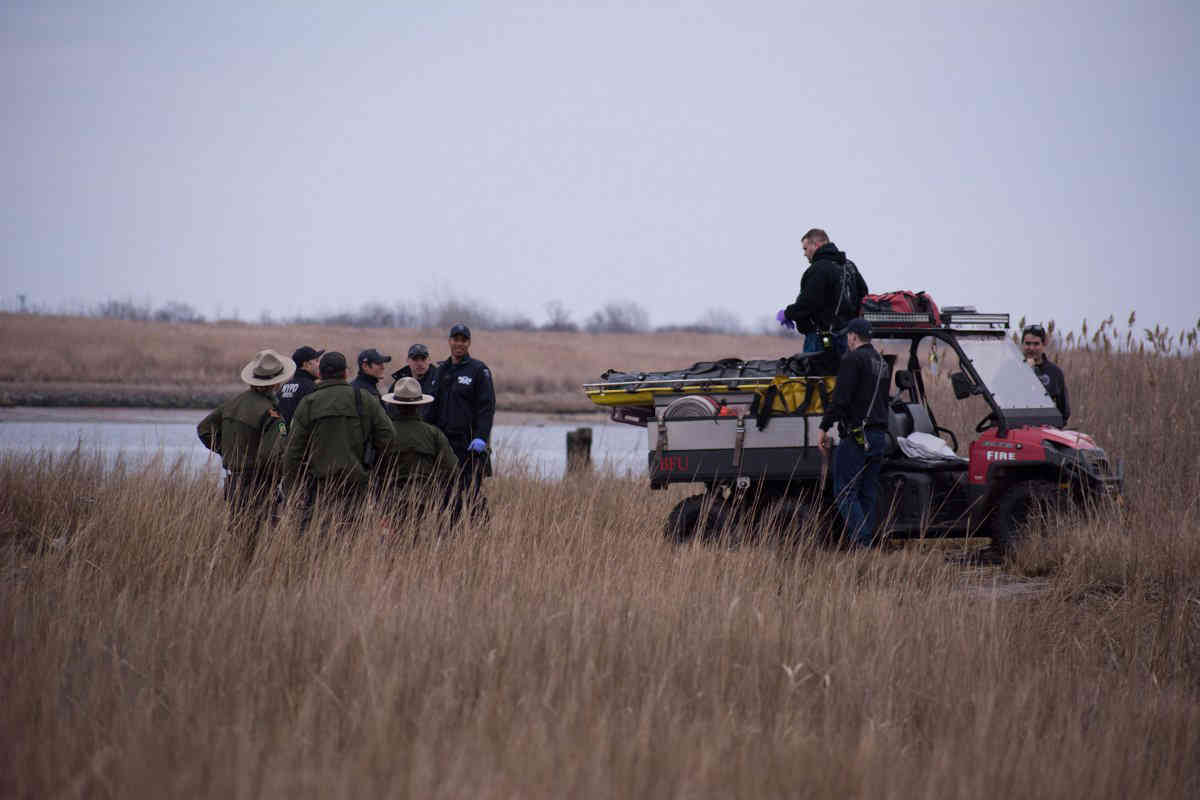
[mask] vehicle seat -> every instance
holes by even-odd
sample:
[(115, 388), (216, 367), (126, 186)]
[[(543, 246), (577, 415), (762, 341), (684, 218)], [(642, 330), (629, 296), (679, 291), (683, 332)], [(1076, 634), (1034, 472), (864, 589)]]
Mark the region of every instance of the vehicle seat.
[(897, 443), (897, 439), (915, 432), (921, 432), (936, 435), (936, 431), (926, 408), (922, 404), (896, 402), (889, 405), (888, 418), (887, 442), (885, 453), (886, 457), (899, 456), (901, 452)]
[(911, 417), (907, 414), (903, 403), (898, 401), (888, 406), (888, 420), (887, 441), (885, 449), (885, 457), (898, 456), (900, 452), (897, 441), (899, 437), (906, 436), (913, 431)]
[(921, 404), (906, 404), (905, 408), (911, 421), (911, 428), (910, 432), (919, 432), (937, 435), (937, 432), (926, 407)]

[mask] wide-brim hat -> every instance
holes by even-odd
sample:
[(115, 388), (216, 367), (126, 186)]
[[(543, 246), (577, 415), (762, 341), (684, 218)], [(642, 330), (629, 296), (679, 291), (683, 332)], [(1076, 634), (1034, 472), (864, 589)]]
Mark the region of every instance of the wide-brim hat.
[(394, 387), (394, 391), (383, 395), (382, 402), (398, 405), (422, 405), (434, 402), (433, 396), (422, 393), (419, 381), (412, 377), (404, 377), (399, 380)]
[(267, 349), (258, 352), (253, 360), (246, 364), (241, 371), (241, 380), (249, 386), (269, 386), (287, 381), (295, 374), (297, 367), (296, 363), (291, 359), (281, 355), (272, 349)]

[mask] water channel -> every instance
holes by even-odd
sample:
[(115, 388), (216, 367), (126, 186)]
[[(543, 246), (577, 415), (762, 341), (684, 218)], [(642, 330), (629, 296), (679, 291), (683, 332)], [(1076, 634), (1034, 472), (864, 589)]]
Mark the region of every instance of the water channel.
[[(127, 463), (140, 463), (159, 456), (168, 464), (180, 462), (200, 470), (220, 470), (219, 458), (204, 448), (197, 439), (195, 427), (207, 412), (197, 410), (54, 408), (0, 408), (0, 454), (36, 452), (66, 454), (80, 446), (85, 453), (97, 452), (107, 459), (123, 458)], [(491, 440), (496, 471), (519, 469), (547, 478), (561, 478), (566, 469), (565, 441), (567, 432), (583, 426), (593, 428), (592, 458), (595, 467), (620, 474), (645, 475), (647, 459), (646, 429), (614, 423), (599, 415), (549, 416), (498, 412)]]

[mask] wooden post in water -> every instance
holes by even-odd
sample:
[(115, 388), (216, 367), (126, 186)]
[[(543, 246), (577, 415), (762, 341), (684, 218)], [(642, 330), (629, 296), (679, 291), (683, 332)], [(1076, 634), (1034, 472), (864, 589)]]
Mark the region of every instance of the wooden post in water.
[(590, 452), (592, 440), (592, 427), (582, 427), (572, 431), (568, 431), (566, 435), (566, 460), (568, 473), (586, 471), (591, 469), (591, 459)]

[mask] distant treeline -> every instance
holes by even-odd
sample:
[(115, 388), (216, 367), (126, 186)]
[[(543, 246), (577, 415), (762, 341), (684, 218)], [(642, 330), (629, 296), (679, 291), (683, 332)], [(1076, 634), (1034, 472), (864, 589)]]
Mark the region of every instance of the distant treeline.
[[(743, 334), (751, 332), (733, 312), (711, 307), (692, 323), (654, 326), (646, 309), (635, 301), (611, 301), (577, 322), (563, 303), (554, 300), (544, 306), (546, 320), (540, 323), (520, 312), (502, 312), (486, 304), (467, 300), (452, 300), (384, 303), (368, 302), (355, 309), (314, 312), (277, 316), (265, 311), (255, 320), (242, 320), (237, 312), (210, 320), (193, 306), (183, 302), (169, 302), (159, 306), (127, 299), (111, 299), (90, 307), (66, 312), (28, 304), (20, 297), (21, 303), (5, 302), (3, 310), (22, 313), (68, 313), (72, 315), (121, 320), (176, 323), (228, 323), (278, 325), (322, 325), (342, 327), (432, 329), (450, 326), (460, 322), (485, 330), (498, 330), (615, 333), (682, 332), (724, 334)], [(752, 332), (777, 334), (782, 330), (770, 319)]]

